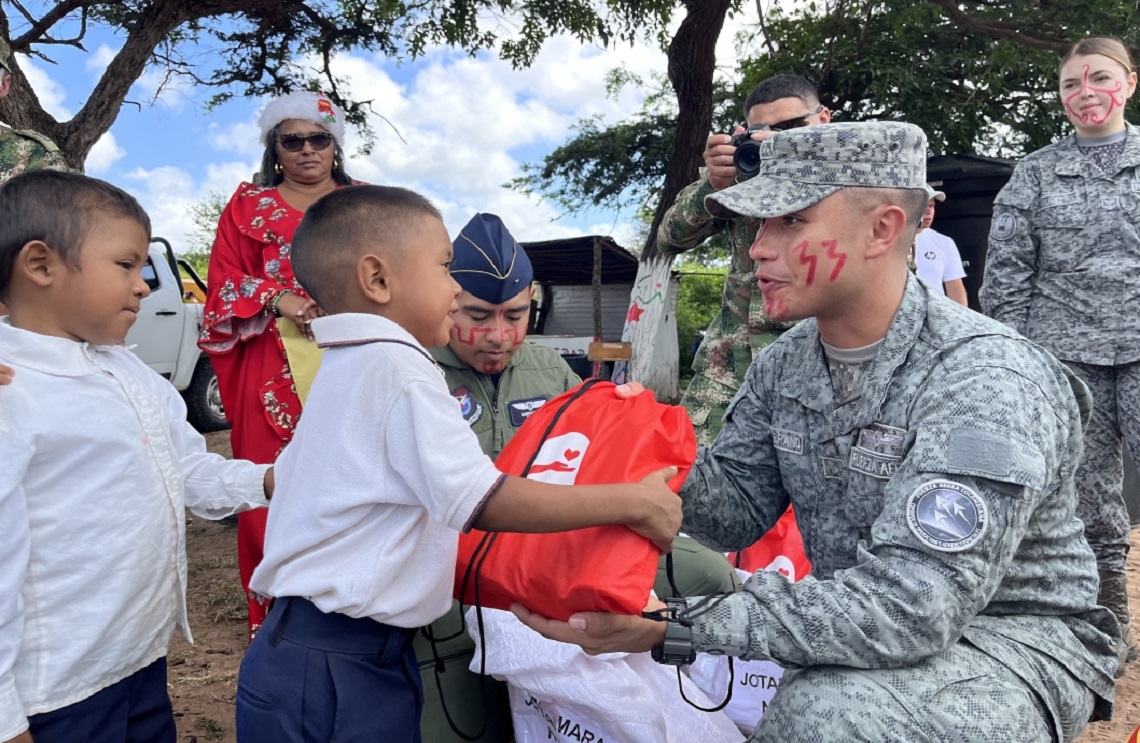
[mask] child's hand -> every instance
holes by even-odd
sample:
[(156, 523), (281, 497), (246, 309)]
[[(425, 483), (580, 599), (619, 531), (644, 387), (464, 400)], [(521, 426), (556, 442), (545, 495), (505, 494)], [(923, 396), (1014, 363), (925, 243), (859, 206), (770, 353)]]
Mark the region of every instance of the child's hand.
[(15, 737), (3, 743), (35, 743), (29, 731), (26, 731)]
[(0, 364), (0, 386), (11, 384), (14, 377), (14, 370), (11, 368)]
[(639, 483), (644, 495), (645, 505), (640, 509), (641, 517), (635, 522), (629, 524), (629, 528), (654, 542), (664, 553), (671, 550), (673, 540), (680, 531), (682, 519), (681, 500), (669, 487), (667, 483), (677, 474), (677, 468), (669, 467), (654, 472), (647, 476)]
[(263, 480), (263, 489), (265, 497), (267, 501), (271, 500), (275, 489), (275, 483), (274, 468), (270, 466), (266, 471)]

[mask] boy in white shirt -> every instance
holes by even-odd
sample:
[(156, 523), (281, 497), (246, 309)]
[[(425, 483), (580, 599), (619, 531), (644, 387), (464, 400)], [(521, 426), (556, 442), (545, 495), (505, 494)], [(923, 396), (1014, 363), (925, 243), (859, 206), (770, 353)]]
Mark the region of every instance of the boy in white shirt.
[(449, 273), (453, 247), (437, 210), (422, 196), (400, 188), (356, 186), (331, 193), (309, 208), (292, 241), (294, 275), (329, 315), (312, 321), (313, 334), (325, 352), (294, 438), (276, 463), (277, 490), (267, 525), (264, 559), (251, 579), (252, 588), (276, 601), (241, 665), (237, 702), (237, 732), (240, 743), (298, 741), (419, 741), (422, 689), (412, 644), (415, 629), (443, 616), (450, 607), (459, 531), (466, 530), (548, 532), (623, 522), (667, 550), (680, 525), (680, 501), (665, 484), (675, 471), (663, 470), (637, 484), (565, 487), (500, 474), (480, 448), (427, 349), (446, 344), (461, 289)]
[(0, 321), (0, 363), (16, 371), (0, 397), (0, 741), (83, 743), (173, 742), (177, 735), (167, 688), (165, 655), (172, 630), (179, 628), (188, 639), (186, 604), (185, 506), (208, 519), (264, 504), (273, 480), (266, 467), (207, 454), (204, 439), (186, 423), (186, 407), (174, 388), (122, 345), (149, 290), (141, 275), (150, 243), (150, 219), (131, 196), (108, 184), (74, 173), (39, 171), (12, 178), (0, 187), (0, 296), (11, 314)]
[(963, 280), (966, 275), (958, 249), (953, 239), (931, 228), (935, 214), (936, 202), (945, 201), (946, 194), (926, 185), (928, 200), (916, 237), (915, 250), (916, 273), (931, 289), (963, 305), (968, 305), (967, 293)]

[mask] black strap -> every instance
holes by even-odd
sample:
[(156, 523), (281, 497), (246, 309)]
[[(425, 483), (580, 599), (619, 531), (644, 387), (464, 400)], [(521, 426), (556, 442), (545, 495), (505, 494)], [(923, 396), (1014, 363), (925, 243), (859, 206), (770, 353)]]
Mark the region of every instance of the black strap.
[[(466, 741), (478, 741), (486, 730), (488, 720), (486, 711), (489, 707), (486, 688), (486, 644), (482, 603), (480, 599), (480, 578), (482, 567), (499, 536), (499, 532), (485, 532), (472, 554), (464, 573), (459, 592), (460, 630), (444, 638), (435, 638), (429, 627), (420, 629), (431, 646), (434, 663), (434, 680), (448, 725), (455, 734)], [(438, 653), (437, 643), (453, 639), (466, 632), (466, 621), (463, 602), (469, 585), (472, 586), (480, 654), (480, 693), (484, 715), (479, 731), (472, 735), (460, 730), (451, 716), (444, 698), (440, 674), (446, 669)], [(526, 478), (534, 464), (543, 444), (547, 441), (565, 410), (597, 383), (604, 380), (588, 379), (559, 408), (539, 440), (520, 476)], [(403, 341), (391, 339), (373, 339), (345, 345), (361, 345), (372, 342), (394, 342), (419, 348)]]

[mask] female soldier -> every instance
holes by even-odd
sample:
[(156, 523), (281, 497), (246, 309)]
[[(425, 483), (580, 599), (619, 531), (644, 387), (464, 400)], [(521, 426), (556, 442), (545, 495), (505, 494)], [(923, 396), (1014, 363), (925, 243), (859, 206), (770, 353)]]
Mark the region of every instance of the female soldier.
[(1092, 38), (1077, 42), (1060, 61), (1060, 98), (1076, 133), (1023, 159), (996, 199), (980, 302), (985, 312), (1050, 350), (1088, 384), (1095, 401), (1077, 479), (1080, 500), (1077, 515), (1084, 521), (1086, 536), (1096, 555), (1101, 579), (1099, 603), (1111, 609), (1120, 620), (1123, 638), (1119, 671), (1138, 654), (1130, 626), (1125, 570), (1129, 541), (1129, 518), (1122, 495), (1122, 440), (1127, 442), (1132, 460), (1140, 463), (1140, 130), (1125, 121), (1123, 108), (1136, 89), (1137, 76), (1125, 45), (1114, 39)]

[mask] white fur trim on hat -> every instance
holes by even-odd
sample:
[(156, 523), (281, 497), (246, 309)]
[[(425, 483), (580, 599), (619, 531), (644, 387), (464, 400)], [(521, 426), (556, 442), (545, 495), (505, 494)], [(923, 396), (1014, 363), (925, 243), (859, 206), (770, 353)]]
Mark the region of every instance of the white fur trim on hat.
[(260, 142), (266, 145), (267, 138), (273, 127), (288, 119), (297, 119), (310, 122), (322, 127), (332, 134), (337, 143), (343, 147), (345, 131), (343, 113), (325, 94), (303, 91), (296, 91), (271, 100), (264, 108), (259, 118)]

